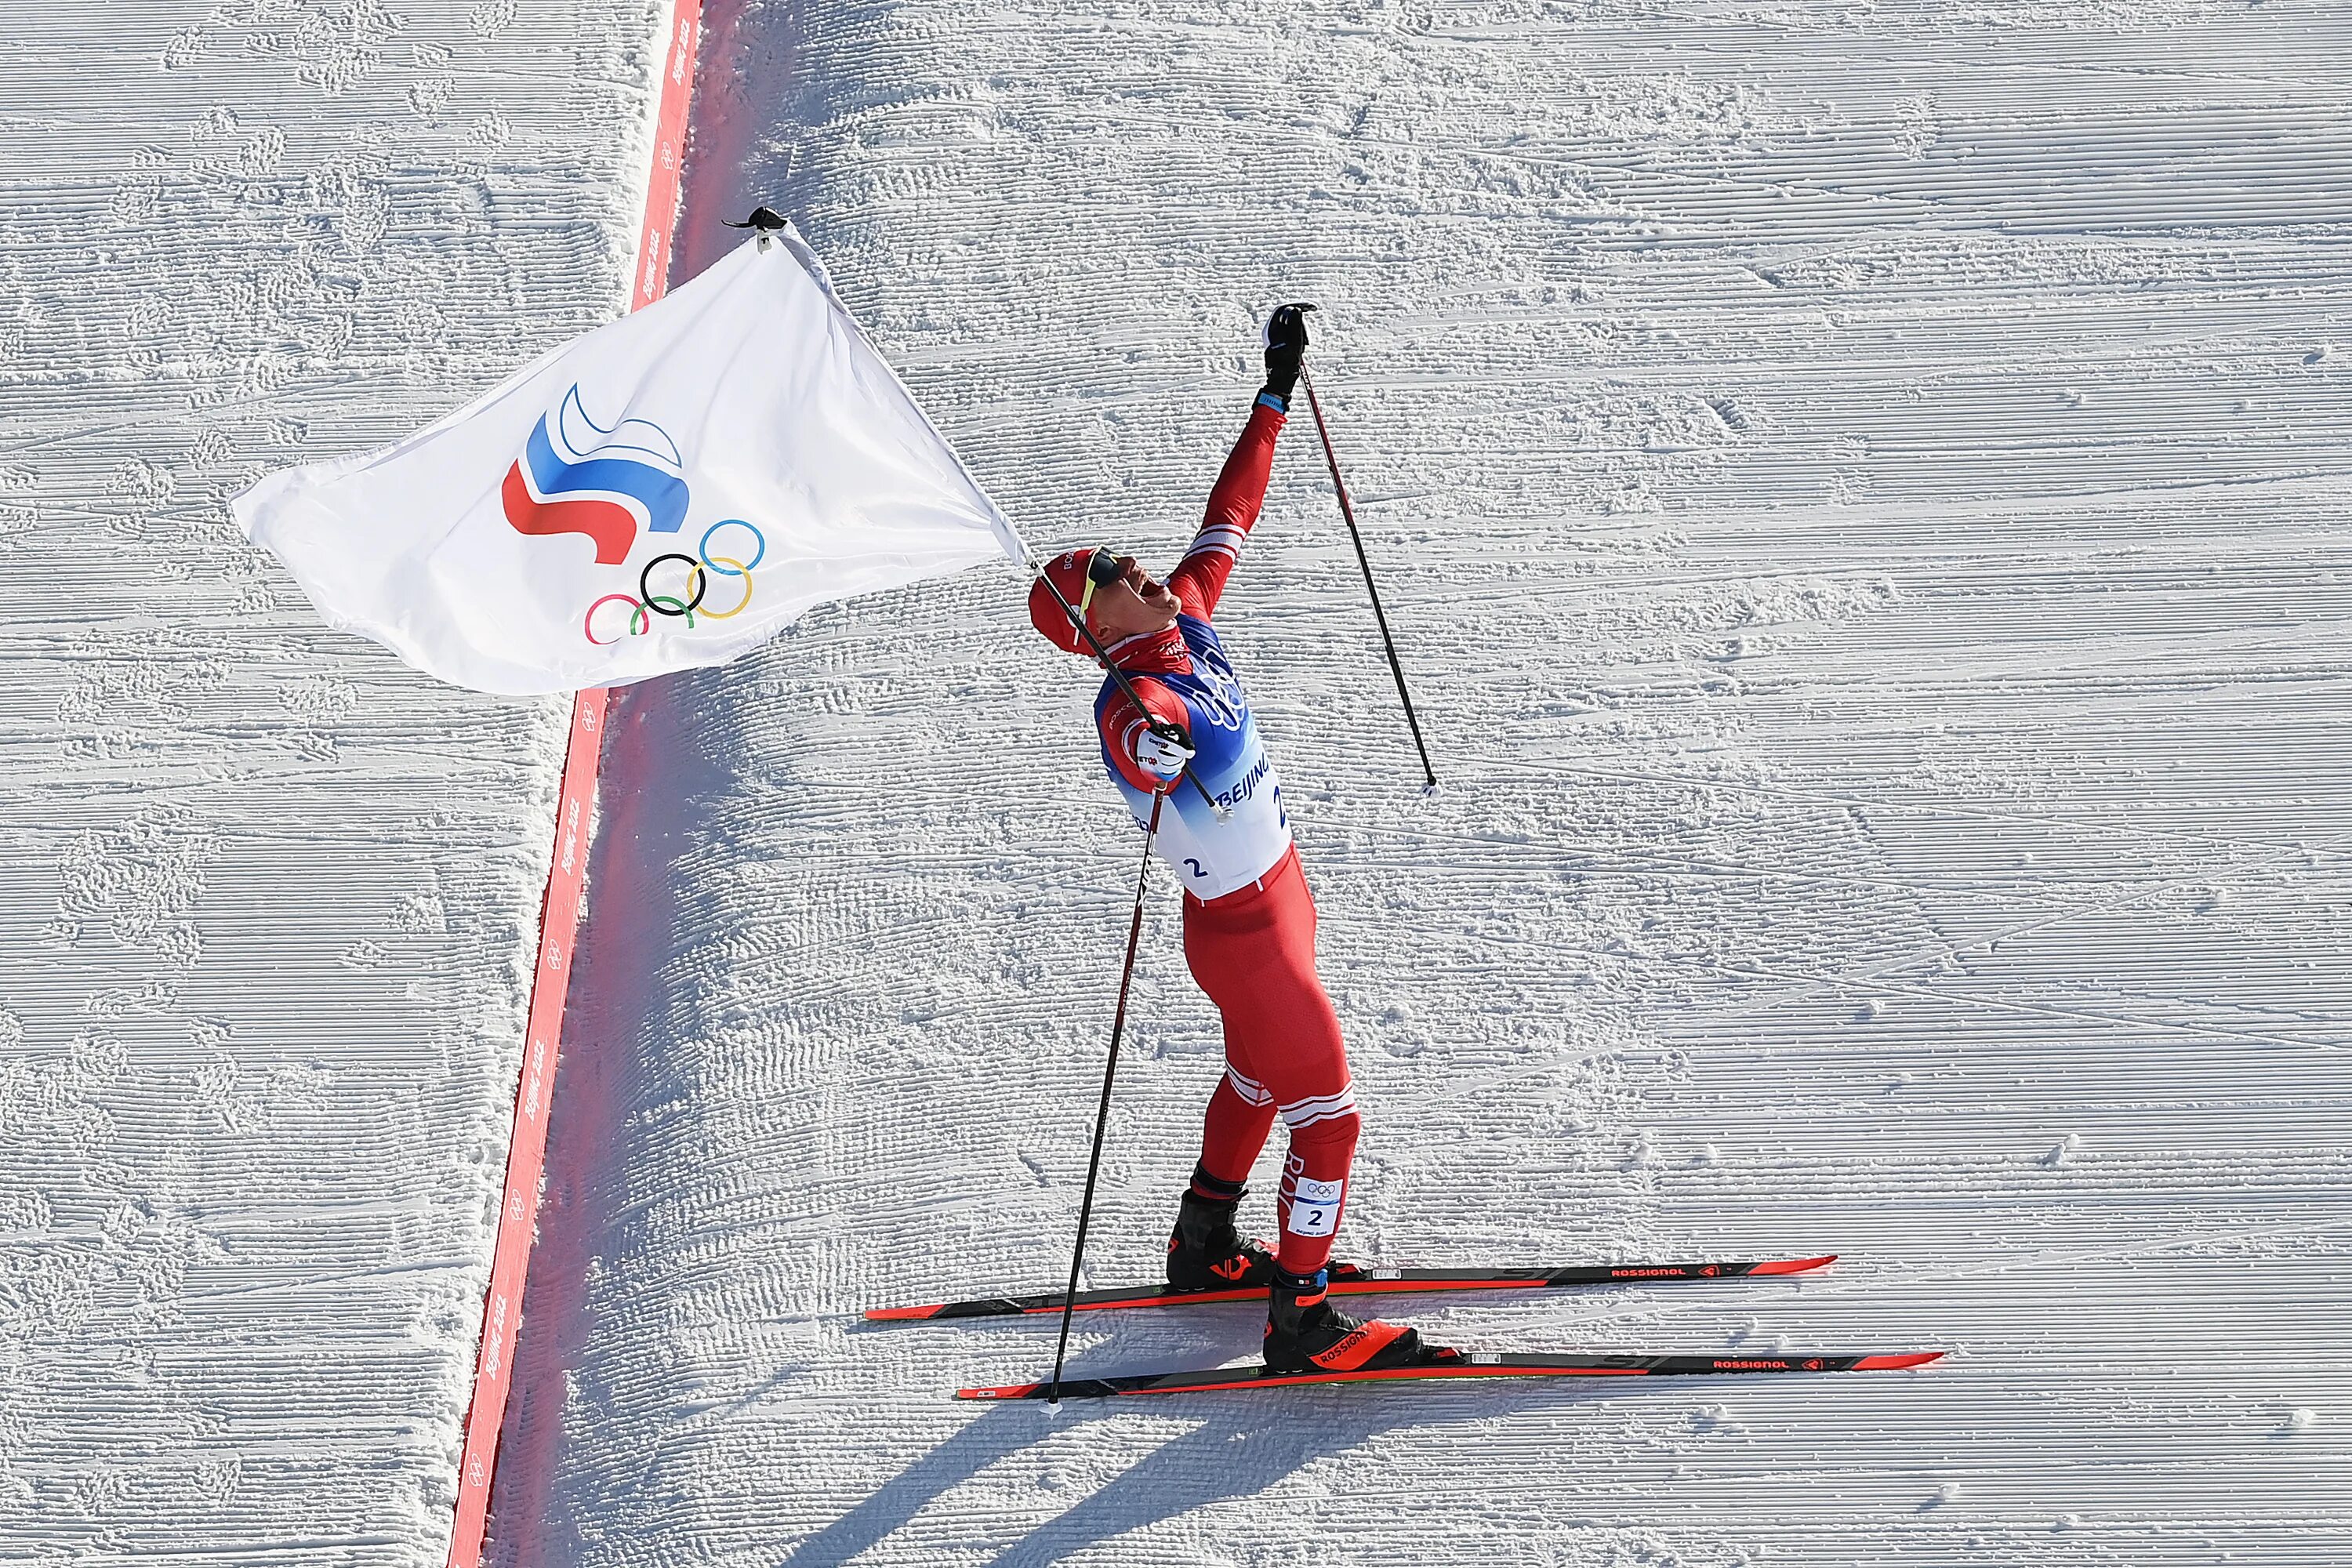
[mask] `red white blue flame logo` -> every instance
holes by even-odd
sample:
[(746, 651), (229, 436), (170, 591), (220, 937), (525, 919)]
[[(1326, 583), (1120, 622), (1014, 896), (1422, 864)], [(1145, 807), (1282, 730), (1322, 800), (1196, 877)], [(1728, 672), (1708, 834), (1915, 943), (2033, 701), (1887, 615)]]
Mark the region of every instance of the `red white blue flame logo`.
[(505, 517), (523, 535), (583, 534), (593, 542), (598, 564), (620, 564), (627, 559), (640, 531), (674, 534), (683, 525), (690, 498), (677, 446), (659, 426), (645, 419), (625, 418), (609, 427), (597, 425), (587, 414), (575, 384), (552, 416), (541, 416), (529, 437), (523, 458), (510, 467), (501, 488)]
[[(575, 383), (552, 414), (541, 416), (501, 485), (503, 514), (517, 532), (531, 536), (583, 535), (592, 542), (601, 565), (625, 565), (641, 533), (677, 534), (689, 511), (689, 492), (679, 447), (661, 426), (646, 419), (624, 418), (606, 427), (589, 416)], [(703, 622), (728, 622), (751, 605), (754, 573), (769, 548), (763, 531), (746, 520), (729, 518), (709, 524), (691, 554), (674, 549), (652, 555), (639, 569), (635, 593), (608, 592), (589, 604), (581, 621), (583, 635), (593, 646), (609, 647), (625, 636), (644, 637), (655, 629), (692, 632)], [(727, 608), (710, 600), (710, 587), (727, 578), (739, 589)], [(713, 552), (715, 539), (735, 553)]]

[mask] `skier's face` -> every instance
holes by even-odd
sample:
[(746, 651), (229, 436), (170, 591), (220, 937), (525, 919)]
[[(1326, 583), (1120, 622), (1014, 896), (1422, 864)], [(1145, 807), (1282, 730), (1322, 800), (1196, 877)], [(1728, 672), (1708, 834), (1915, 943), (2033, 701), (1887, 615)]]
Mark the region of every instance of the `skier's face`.
[(1164, 584), (1145, 574), (1132, 556), (1114, 556), (1107, 550), (1097, 550), (1090, 566), (1087, 599), (1084, 609), (1090, 626), (1106, 643), (1130, 637), (1164, 630), (1176, 623), (1179, 606), (1176, 595)]

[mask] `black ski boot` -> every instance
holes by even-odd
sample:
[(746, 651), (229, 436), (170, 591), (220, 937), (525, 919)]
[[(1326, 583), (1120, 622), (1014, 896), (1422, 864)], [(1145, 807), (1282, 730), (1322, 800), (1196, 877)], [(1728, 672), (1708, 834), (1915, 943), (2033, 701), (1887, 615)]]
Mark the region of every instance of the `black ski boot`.
[(1167, 1280), (1173, 1291), (1202, 1291), (1265, 1287), (1276, 1271), (1273, 1256), (1262, 1246), (1242, 1239), (1234, 1220), (1245, 1187), (1221, 1181), (1196, 1168), (1192, 1184), (1184, 1194), (1168, 1249)]
[(1402, 1367), (1458, 1359), (1456, 1351), (1425, 1344), (1415, 1329), (1381, 1321), (1360, 1321), (1337, 1310), (1327, 1299), (1328, 1270), (1310, 1276), (1297, 1276), (1276, 1268), (1270, 1286), (1269, 1320), (1265, 1340), (1265, 1363), (1269, 1371), (1278, 1373), (1367, 1371)]

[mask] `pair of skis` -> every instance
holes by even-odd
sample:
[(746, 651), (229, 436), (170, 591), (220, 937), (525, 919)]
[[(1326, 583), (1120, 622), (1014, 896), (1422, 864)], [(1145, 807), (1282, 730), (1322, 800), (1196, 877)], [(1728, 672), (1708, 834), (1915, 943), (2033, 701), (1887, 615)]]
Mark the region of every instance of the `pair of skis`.
[[(1774, 1355), (1471, 1355), (1449, 1352), (1419, 1365), (1368, 1371), (1282, 1373), (1261, 1365), (1060, 1381), (1061, 1397), (1089, 1398), (1349, 1383), (1549, 1377), (1633, 1377), (1881, 1371), (1919, 1366), (1940, 1358), (1942, 1352)], [(1410, 1270), (1370, 1272), (1342, 1265), (1332, 1268), (1328, 1288), (1332, 1296), (1563, 1289), (1580, 1286), (1650, 1284), (1801, 1274), (1822, 1268), (1835, 1259), (1825, 1256), (1809, 1258), (1583, 1266), (1544, 1270)], [(864, 1316), (874, 1321), (932, 1321), (1059, 1314), (1064, 1296), (1049, 1293), (869, 1310)], [(1084, 1312), (1265, 1300), (1264, 1288), (1176, 1292), (1160, 1287), (1080, 1292), (1075, 1310)], [(1054, 1391), (1043, 1383), (959, 1389), (959, 1399), (987, 1401), (1047, 1399)]]

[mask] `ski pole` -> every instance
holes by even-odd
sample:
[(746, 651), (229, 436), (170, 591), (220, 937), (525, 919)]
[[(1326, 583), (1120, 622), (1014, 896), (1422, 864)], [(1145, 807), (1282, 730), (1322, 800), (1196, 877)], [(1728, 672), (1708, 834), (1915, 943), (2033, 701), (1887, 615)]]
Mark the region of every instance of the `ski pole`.
[(1342, 479), (1326, 421), (1309, 374), (1301, 364), (1301, 375), (1336, 490), (1338, 501), (1359, 559), (1387, 657), (1424, 772), (1427, 787), (1434, 787), (1436, 781), (1377, 590), (1346, 486)]
[(1129, 935), (1086, 1182), (1084, 1186), (1055, 1363), (1047, 1395), (1049, 1405), (1058, 1407), (1058, 1394), (1105, 1137), (1132, 975), (1139, 942), (1152, 847), (1166, 792), (1155, 791), (1145, 838)]
[[(1189, 743), (1189, 739), (1178, 726), (1156, 717), (1141, 700), (1125, 673), (1118, 668), (1082, 616), (1033, 557), (1027, 563), (1035, 580), (1045, 584), (1071, 624), (1102, 664), (1124, 697), (1137, 709), (1153, 735)], [(1220, 822), (1230, 816), (1230, 809), (1213, 797), (1188, 766), (1183, 774)]]

